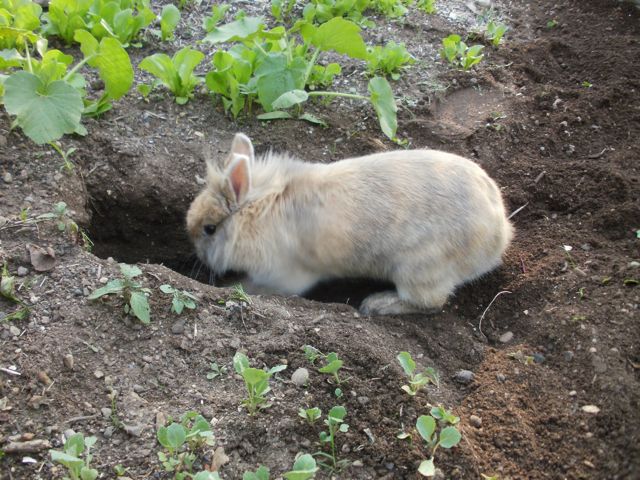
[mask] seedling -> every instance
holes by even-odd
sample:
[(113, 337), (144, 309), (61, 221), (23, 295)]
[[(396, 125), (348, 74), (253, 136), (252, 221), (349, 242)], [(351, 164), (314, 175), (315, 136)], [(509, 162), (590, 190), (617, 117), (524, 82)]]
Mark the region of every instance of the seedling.
[(458, 444), (461, 439), (461, 435), (457, 428), (453, 426), (441, 427), (433, 416), (429, 415), (421, 415), (416, 422), (416, 429), (424, 441), (429, 458), (422, 461), (417, 472), (426, 477), (431, 477), (435, 475), (435, 469), (434, 458), (438, 447), (449, 449)]
[(508, 353), (507, 356), (516, 360), (525, 365), (532, 365), (536, 362), (534, 362), (534, 358), (533, 356), (524, 354), (521, 350), (519, 350), (515, 352)]
[(546, 24), (547, 29), (551, 29), (555, 28), (558, 24), (558, 22), (554, 19), (550, 19)]
[(196, 459), (195, 451), (201, 447), (214, 445), (214, 439), (209, 422), (196, 412), (188, 412), (183, 415), (180, 423), (173, 422), (167, 427), (163, 426), (158, 429), (157, 436), (158, 441), (168, 452), (158, 452), (158, 457), (166, 471), (174, 474), (175, 480), (183, 480), (190, 477), (197, 478), (191, 472)]
[(125, 475), (128, 469), (129, 468), (125, 468), (122, 464), (118, 464), (113, 467), (114, 472), (118, 478)]
[(71, 155), (77, 150), (74, 146), (64, 151), (61, 147), (59, 142), (48, 142), (56, 151), (62, 158), (64, 163), (61, 168), (68, 172), (70, 172), (76, 167), (70, 159)]
[(271, 12), (275, 19), (281, 22), (284, 20), (284, 17), (288, 17), (296, 4), (296, 0), (271, 0)]
[(139, 65), (139, 68), (148, 72), (157, 79), (150, 85), (144, 84), (138, 85), (138, 89), (146, 98), (153, 89), (162, 84), (174, 94), (176, 102), (181, 105), (187, 103), (189, 99), (193, 97), (193, 92), (196, 86), (204, 81), (204, 78), (197, 76), (193, 74), (194, 69), (201, 63), (204, 58), (204, 54), (187, 46), (178, 51), (172, 58), (163, 53), (154, 54), (143, 59)]
[(163, 7), (161, 14), (160, 20), (161, 32), (161, 41), (172, 40), (174, 37), (174, 32), (180, 20), (181, 16), (179, 9), (175, 5), (171, 4), (168, 4)]
[(442, 406), (432, 407), (430, 413), (432, 417), (444, 423), (447, 423), (451, 425), (455, 425), (459, 423), (460, 418), (454, 415), (449, 411)]
[(435, 14), (436, 12), (435, 0), (418, 0), (417, 5), (418, 8), (428, 14)]
[(250, 367), (248, 357), (241, 352), (237, 352), (234, 356), (233, 361), (234, 368), (237, 373), (243, 377), (248, 394), (248, 398), (243, 400), (242, 404), (252, 416), (262, 409), (268, 408), (272, 404), (267, 400), (266, 395), (271, 389), (269, 385), (269, 380), (273, 374), (286, 369), (287, 365), (278, 365), (272, 368), (267, 371)]
[(269, 470), (266, 466), (261, 466), (254, 472), (245, 472), (243, 475), (242, 480), (269, 480)]
[(390, 41), (384, 47), (378, 46), (368, 48), (368, 52), (367, 61), (369, 74), (373, 74), (379, 72), (389, 76), (394, 80), (398, 80), (402, 69), (409, 65), (415, 63), (415, 59), (406, 49), (404, 44), (400, 44)]
[(431, 367), (426, 368), (423, 372), (416, 373), (416, 364), (409, 352), (400, 352), (396, 357), (402, 368), (409, 379), (409, 385), (402, 385), (402, 390), (412, 396), (416, 395), (420, 389), (431, 383), (439, 387), (439, 376), (435, 370)]
[(486, 29), (485, 35), (487, 39), (491, 41), (494, 46), (498, 46), (499, 45), (504, 34), (508, 28), (505, 24), (501, 23), (497, 23), (492, 20), (487, 24)]
[(0, 296), (12, 302), (19, 304), (21, 306), (15, 311), (1, 318), (3, 322), (6, 322), (16, 320), (22, 320), (28, 317), (30, 310), (28, 307), (24, 306), (23, 302), (16, 296), (15, 287), (15, 277), (9, 274), (7, 264), (4, 262), (0, 279)]
[(233, 288), (233, 292), (230, 299), (236, 300), (240, 302), (243, 302), (249, 305), (253, 303), (249, 295), (245, 291), (242, 284), (236, 284)]
[(219, 376), (228, 374), (227, 373), (227, 367), (223, 365), (223, 366), (217, 365), (219, 364), (215, 362), (211, 362), (213, 363), (210, 363), (210, 370), (207, 374), (207, 379), (212, 380)]
[(343, 361), (339, 359), (335, 352), (331, 352), (324, 357), (326, 364), (317, 370), (321, 373), (324, 373), (332, 375), (336, 383), (340, 386), (341, 382), (338, 372), (343, 366)]
[(53, 211), (36, 216), (36, 220), (50, 220), (55, 221), (57, 227), (60, 232), (64, 232), (68, 229), (73, 232), (78, 232), (78, 225), (72, 220), (71, 221), (66, 202), (58, 202), (53, 205)]
[(167, 284), (164, 284), (159, 287), (163, 293), (173, 295), (171, 311), (179, 315), (182, 313), (185, 307), (192, 310), (196, 308), (196, 303), (197, 298), (192, 294), (185, 290), (179, 290)]
[(291, 471), (283, 473), (284, 480), (309, 480), (315, 477), (315, 474), (318, 469), (316, 462), (312, 455), (308, 454), (304, 454), (302, 455), (298, 454)]
[(481, 45), (467, 46), (465, 42), (461, 41), (460, 35), (452, 34), (442, 40), (443, 47), (440, 51), (440, 56), (451, 64), (462, 68), (466, 71), (481, 61), (484, 56), (480, 53), (485, 47)]
[(319, 462), (320, 465), (332, 471), (338, 471), (348, 464), (347, 460), (337, 460), (336, 435), (339, 431), (344, 433), (348, 431), (349, 425), (343, 422), (347, 412), (343, 406), (334, 406), (329, 412), (323, 423), (328, 427), (328, 431), (319, 432), (320, 440), (323, 444), (328, 444), (330, 448), (330, 453), (322, 452), (315, 453), (315, 455), (325, 458), (331, 462), (329, 463)]
[(140, 320), (143, 324), (148, 325), (150, 322), (150, 309), (147, 296), (151, 293), (150, 289), (142, 287), (142, 285), (134, 280), (143, 273), (137, 266), (121, 263), (120, 268), (123, 278), (109, 281), (105, 286), (98, 289), (91, 293), (88, 298), (90, 300), (96, 300), (104, 296), (111, 295), (117, 295), (125, 300), (124, 307), (125, 314), (131, 314)]
[(342, 397), (343, 397), (343, 393), (342, 389), (338, 388), (336, 388), (334, 392), (334, 394), (338, 399)]
[(594, 85), (588, 81), (583, 81), (582, 83), (581, 81), (581, 86), (585, 88), (590, 88)]
[(309, 425), (313, 425), (320, 417), (322, 412), (319, 407), (314, 407), (309, 409), (299, 408), (298, 415), (309, 423)]
[(95, 480), (99, 474), (98, 470), (90, 468), (90, 464), (93, 457), (90, 452), (97, 439), (96, 437), (92, 436), (85, 438), (82, 433), (76, 433), (68, 438), (64, 444), (63, 451), (49, 450), (52, 461), (62, 464), (67, 470), (70, 480)]

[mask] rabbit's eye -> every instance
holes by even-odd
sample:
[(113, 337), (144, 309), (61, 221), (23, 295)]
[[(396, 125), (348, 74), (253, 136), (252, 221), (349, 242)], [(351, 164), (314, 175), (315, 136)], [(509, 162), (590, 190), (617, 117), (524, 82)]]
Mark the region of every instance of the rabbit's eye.
[(211, 224), (207, 224), (203, 226), (203, 231), (205, 235), (210, 236), (214, 234), (216, 230), (216, 226)]

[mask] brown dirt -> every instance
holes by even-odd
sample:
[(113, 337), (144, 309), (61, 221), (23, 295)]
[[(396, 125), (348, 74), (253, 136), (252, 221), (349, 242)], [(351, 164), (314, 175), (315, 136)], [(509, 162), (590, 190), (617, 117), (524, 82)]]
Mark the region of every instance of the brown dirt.
[[(395, 438), (402, 429), (411, 430), (417, 417), (441, 402), (461, 417), (462, 443), (451, 451), (439, 451), (436, 461), (445, 478), (475, 479), (496, 474), (501, 479), (640, 479), (640, 290), (624, 281), (640, 278), (639, 202), (640, 114), (640, 17), (631, 5), (611, 0), (501, 2), (499, 10), (512, 28), (501, 48), (488, 50), (481, 67), (470, 73), (452, 72), (439, 63), (432, 67), (433, 45), (455, 28), (447, 18), (417, 16), (392, 28), (420, 52), (422, 61), (395, 86), (407, 106), (401, 113), (399, 132), (416, 147), (440, 148), (472, 157), (497, 180), (512, 211), (524, 206), (514, 217), (517, 236), (500, 270), (460, 290), (439, 316), (361, 319), (350, 305), (296, 298), (258, 297), (241, 309), (228, 303), (231, 291), (205, 285), (158, 264), (201, 278), (191, 267), (191, 250), (183, 231), (183, 214), (198, 188), (195, 175), (202, 175), (204, 152), (221, 153), (236, 130), (248, 132), (260, 149), (285, 149), (312, 161), (327, 161), (395, 147), (383, 140), (370, 112), (357, 105), (316, 109), (328, 118), (328, 130), (301, 123), (232, 123), (203, 95), (181, 108), (163, 96), (146, 103), (134, 93), (100, 121), (90, 121), (85, 139), (65, 139), (65, 144), (77, 146), (78, 168), (69, 175), (58, 171), (59, 161), (48, 148), (33, 146), (0, 115), (0, 175), (9, 172), (14, 179), (0, 188), (0, 215), (14, 220), (21, 208), (30, 207), (29, 216), (47, 212), (56, 201), (65, 200), (96, 242), (93, 256), (51, 225), (0, 229), (0, 256), (12, 273), (25, 266), (29, 274), (18, 279), (20, 297), (32, 308), (30, 318), (0, 327), (0, 368), (14, 367), (21, 375), (0, 374), (0, 439), (28, 433), (59, 447), (66, 428), (98, 436), (94, 462), (106, 478), (113, 478), (113, 465), (123, 464), (132, 479), (168, 478), (157, 459), (156, 418), (197, 410), (211, 420), (217, 441), (231, 459), (221, 470), (223, 478), (240, 478), (245, 470), (266, 464), (276, 476), (290, 467), (297, 452), (316, 452), (319, 427), (306, 426), (297, 416), (298, 407), (345, 405), (350, 429), (339, 441), (342, 457), (354, 463), (335, 478), (416, 478), (422, 449)], [(153, 289), (151, 326), (142, 327), (124, 316), (118, 300), (90, 303), (85, 295), (119, 273), (110, 257), (142, 264), (145, 285)], [(286, 362), (289, 368), (272, 382), (273, 407), (252, 419), (238, 407), (245, 391), (233, 374), (206, 380), (210, 361), (228, 366), (239, 348), (259, 366)], [(409, 350), (422, 366), (433, 366), (441, 373), (442, 383), (410, 399), (400, 389), (404, 379), (395, 357), (400, 350)], [(337, 401), (327, 378), (312, 369), (299, 348), (305, 344), (338, 353), (345, 363), (344, 397)], [(64, 472), (42, 452), (30, 455), (37, 463), (22, 463), (22, 454), (0, 458), (1, 478), (60, 478)], [(200, 296), (198, 309), (179, 318), (169, 313), (170, 301), (156, 289), (162, 282), (185, 288)], [(26, 252), (27, 243), (54, 247), (58, 265), (49, 273), (34, 272)], [(356, 303), (362, 292), (348, 284), (318, 291), (315, 297)], [(109, 394), (114, 391), (120, 421), (143, 429), (133, 435), (113, 426), (100, 410), (112, 406)], [(297, 367), (311, 368), (308, 388), (296, 388), (288, 379)], [(453, 380), (460, 368), (474, 371), (475, 379), (465, 386)], [(447, 89), (437, 92), (421, 83), (426, 76)], [(536, 357), (532, 365), (512, 357), (517, 352)], [(63, 367), (62, 356), (74, 354), (74, 370)], [(15, 307), (0, 300), (0, 318)], [(584, 405), (598, 405), (598, 414), (583, 412)], [(481, 418), (481, 428), (470, 425), (471, 414)], [(511, 342), (499, 341), (506, 332), (514, 333)], [(212, 453), (205, 451), (198, 462), (209, 462)], [(554, 29), (544, 26), (551, 17), (559, 23)], [(46, 371), (52, 385), (37, 379)], [(202, 13), (193, 10), (194, 26)]]

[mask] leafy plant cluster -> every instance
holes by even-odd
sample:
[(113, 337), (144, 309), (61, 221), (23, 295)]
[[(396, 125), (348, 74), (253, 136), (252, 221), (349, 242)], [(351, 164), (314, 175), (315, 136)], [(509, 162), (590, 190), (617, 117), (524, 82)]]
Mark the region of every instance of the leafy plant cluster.
[(66, 468), (68, 476), (64, 479), (77, 480), (95, 480), (99, 474), (98, 470), (91, 468), (91, 462), (93, 458), (91, 454), (91, 449), (98, 439), (94, 436), (86, 437), (81, 433), (77, 433), (72, 435), (66, 440), (62, 451), (54, 450), (49, 451), (52, 461), (62, 465)]
[(316, 361), (321, 360), (323, 365), (318, 368), (318, 372), (331, 375), (337, 385), (341, 385), (341, 380), (339, 376), (339, 370), (343, 367), (343, 362), (334, 351), (324, 355), (320, 350), (310, 345), (304, 345), (302, 349), (306, 357), (311, 363), (315, 365)]
[[(142, 275), (142, 270), (138, 266), (121, 263), (120, 267), (122, 278), (115, 279), (110, 281), (103, 287), (97, 289), (88, 296), (88, 300), (96, 300), (109, 295), (116, 295), (120, 297), (124, 300), (124, 312), (138, 318), (143, 324), (148, 325), (150, 322), (150, 307), (148, 302), (148, 298), (151, 294), (151, 289), (144, 287), (135, 278)], [(196, 297), (187, 291), (176, 289), (170, 285), (166, 284), (159, 286), (162, 293), (173, 295), (171, 311), (179, 315), (185, 308), (190, 309), (196, 309)]]
[(409, 385), (404, 385), (401, 387), (403, 391), (412, 396), (416, 395), (418, 391), (430, 383), (439, 386), (439, 376), (433, 367), (429, 367), (420, 372), (415, 373), (417, 369), (416, 364), (409, 352), (403, 351), (398, 354), (396, 358), (400, 364), (409, 380)]
[(241, 352), (237, 352), (233, 359), (234, 370), (243, 378), (248, 396), (241, 404), (246, 408), (250, 415), (255, 415), (259, 410), (267, 408), (272, 405), (265, 396), (271, 389), (269, 385), (269, 379), (276, 373), (286, 369), (287, 365), (278, 365), (266, 371), (261, 369), (250, 367), (249, 360), (247, 356)]

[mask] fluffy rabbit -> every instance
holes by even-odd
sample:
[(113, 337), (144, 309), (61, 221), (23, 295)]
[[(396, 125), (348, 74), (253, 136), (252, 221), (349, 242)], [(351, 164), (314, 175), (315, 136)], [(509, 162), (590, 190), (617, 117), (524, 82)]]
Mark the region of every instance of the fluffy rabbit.
[(457, 286), (480, 276), (498, 266), (513, 234), (498, 187), (476, 163), (455, 155), (433, 150), (402, 150), (359, 157), (328, 164), (307, 163), (284, 155), (269, 153), (255, 159), (253, 146), (249, 138), (239, 132), (234, 138), (229, 156), (219, 161), (208, 160), (207, 186), (192, 202), (187, 215), (187, 227), (199, 257), (216, 273), (232, 270), (246, 273), (254, 284), (282, 294), (302, 294), (321, 280), (352, 277), (388, 280), (395, 284), (397, 291), (377, 293), (365, 298), (360, 309), (364, 315), (383, 315), (428, 312), (440, 309)]

